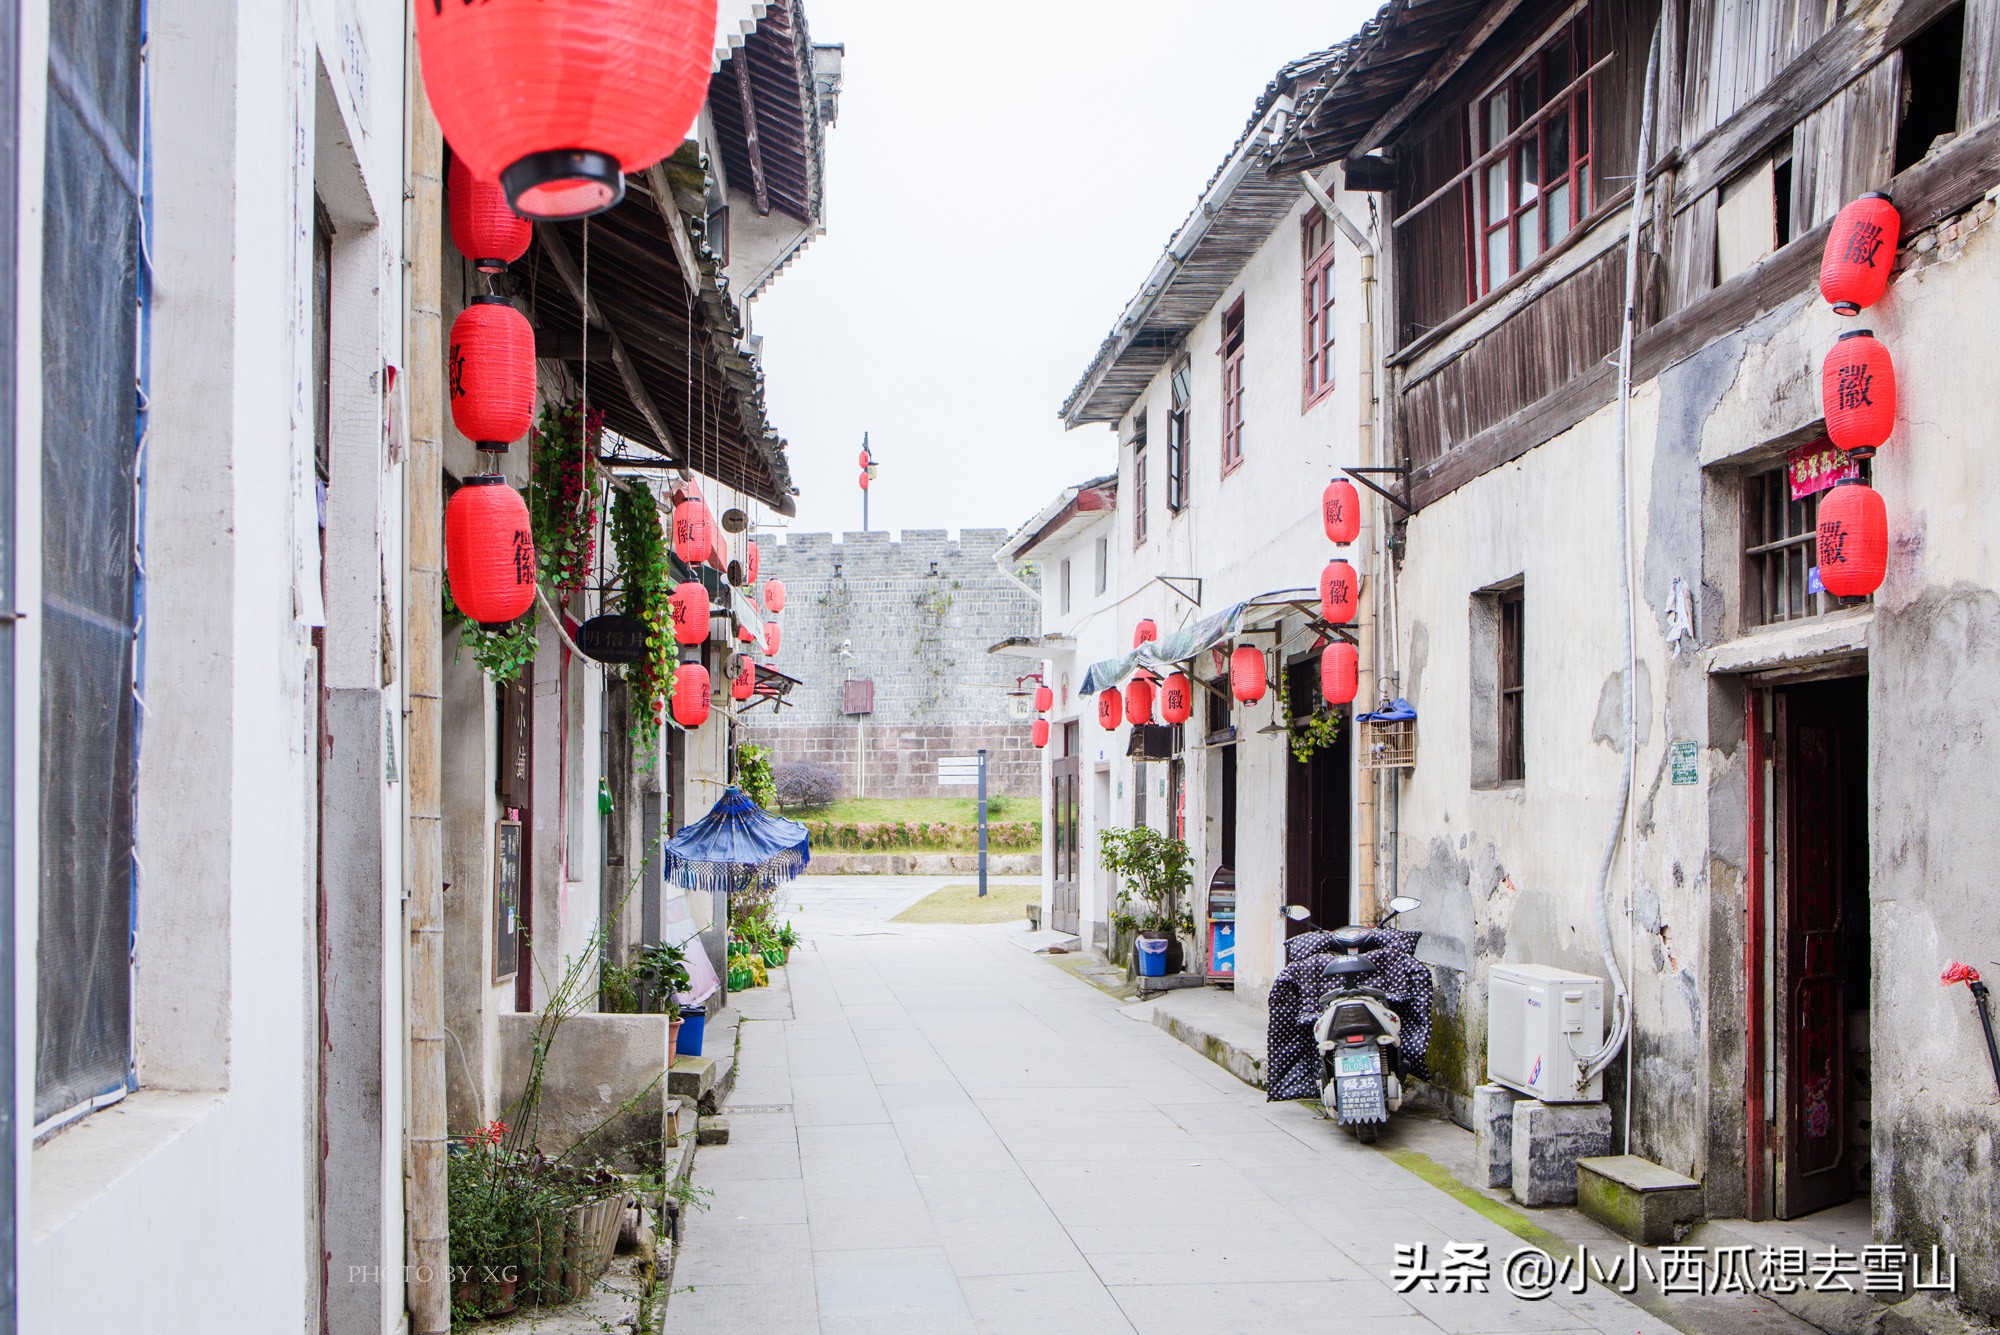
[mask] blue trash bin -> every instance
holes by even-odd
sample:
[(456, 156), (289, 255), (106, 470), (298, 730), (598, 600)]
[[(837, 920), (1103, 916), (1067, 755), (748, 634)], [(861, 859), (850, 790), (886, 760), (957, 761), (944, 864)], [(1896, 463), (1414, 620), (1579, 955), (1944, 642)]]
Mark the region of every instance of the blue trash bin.
[(1166, 937), (1152, 938), (1141, 937), (1137, 942), (1139, 976), (1160, 977), (1165, 976), (1169, 942)]
[(698, 1057), (702, 1054), (706, 1015), (705, 1006), (695, 1005), (682, 1008), (682, 1023), (676, 1046), (676, 1055)]

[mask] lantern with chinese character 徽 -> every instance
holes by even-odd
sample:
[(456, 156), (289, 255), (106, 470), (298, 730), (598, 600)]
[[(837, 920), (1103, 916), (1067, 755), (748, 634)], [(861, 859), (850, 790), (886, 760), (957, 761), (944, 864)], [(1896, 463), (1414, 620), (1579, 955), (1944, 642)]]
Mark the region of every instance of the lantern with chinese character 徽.
[(755, 690), (755, 659), (748, 653), (739, 653), (737, 671), (731, 686), (731, 695), (733, 700), (743, 702), (751, 699)]
[(1878, 491), (1856, 479), (1841, 483), (1821, 498), (1818, 509), (1816, 545), (1820, 582), (1828, 592), (1842, 597), (1862, 597), (1876, 592), (1885, 576), (1888, 538), (1886, 507)]
[(716, 0), (487, 0), (479, 4), (430, 0), (415, 6), (415, 27), (425, 91), (443, 133), (478, 176), (500, 181), (512, 206), (526, 217), (555, 220), (589, 216), (617, 204), (624, 192), (624, 173), (643, 171), (679, 146), (706, 97), (716, 26)]
[(1040, 713), (1047, 713), (1053, 706), (1053, 693), (1051, 688), (1046, 685), (1041, 685), (1036, 688), (1034, 696), (1034, 709)]
[(676, 670), (672, 690), (672, 711), (674, 720), (684, 728), (700, 727), (709, 717), (711, 688), (708, 670), (699, 663), (683, 663)]
[(1137, 623), (1134, 634), (1133, 647), (1138, 648), (1159, 638), (1157, 626), (1152, 618), (1144, 618)]
[(1117, 729), (1123, 723), (1123, 699), (1115, 687), (1106, 687), (1098, 693), (1097, 716), (1101, 728), (1108, 731)]
[(1823, 364), (1822, 391), (1827, 434), (1834, 444), (1844, 450), (1872, 452), (1887, 441), (1893, 429), (1896, 409), (1896, 382), (1894, 366), (1887, 348), (1866, 329), (1842, 334)]
[(1034, 746), (1038, 749), (1047, 748), (1050, 736), (1050, 725), (1047, 719), (1036, 719), (1032, 725), (1031, 738)]
[(758, 543), (753, 539), (748, 539), (745, 546), (743, 586), (754, 587), (758, 580), (761, 564), (761, 556)]
[(767, 657), (776, 658), (779, 654), (782, 642), (782, 633), (780, 625), (776, 620), (765, 622), (765, 648)]
[(774, 615), (783, 612), (787, 599), (786, 587), (781, 580), (773, 579), (766, 583), (764, 590), (765, 606)]
[(466, 478), (447, 504), (445, 519), (447, 578), (452, 601), (462, 613), (487, 630), (500, 630), (528, 611), (535, 598), (536, 562), (529, 516), (523, 499), (499, 474), (481, 474)]
[(1361, 510), (1358, 491), (1352, 482), (1343, 478), (1331, 481), (1323, 492), (1322, 504), (1323, 524), (1328, 540), (1337, 545), (1351, 545), (1358, 537), (1361, 519)]
[(449, 397), (455, 426), (482, 450), (499, 454), (527, 433), (533, 421), (536, 376), (533, 330), (525, 317), (505, 298), (491, 295), (476, 297), (452, 323), (449, 354)]
[(532, 238), (532, 224), (509, 208), (503, 189), (495, 182), (476, 177), (461, 155), (454, 153), (449, 175), (449, 219), (453, 245), (483, 273), (498, 274), (524, 255)]
[(1230, 677), (1232, 693), (1236, 700), (1243, 703), (1253, 703), (1262, 699), (1267, 689), (1265, 660), (1263, 652), (1254, 646), (1242, 645), (1235, 649), (1230, 660)]
[(689, 566), (700, 565), (708, 559), (713, 545), (714, 526), (712, 517), (698, 489), (689, 483), (673, 509), (673, 543), (676, 555)]
[(1328, 623), (1334, 625), (1346, 625), (1355, 621), (1358, 605), (1358, 574), (1347, 561), (1333, 560), (1324, 567), (1320, 584), (1321, 617)]
[(709, 602), (707, 588), (698, 581), (684, 581), (676, 586), (669, 600), (673, 634), (676, 642), (682, 645), (695, 645), (703, 643), (707, 637), (709, 625)]
[(1328, 705), (1337, 707), (1350, 704), (1358, 693), (1358, 652), (1355, 645), (1344, 641), (1336, 641), (1325, 648), (1321, 660), (1321, 689), (1323, 698)]
[(1192, 682), (1186, 674), (1177, 672), (1166, 677), (1161, 687), (1161, 714), (1164, 722), (1175, 725), (1185, 723), (1192, 713)]
[(1836, 216), (1829, 231), (1820, 272), (1820, 290), (1838, 314), (1852, 316), (1884, 296), (1894, 263), (1900, 238), (1900, 215), (1888, 195), (1872, 191), (1847, 204)]
[(1151, 677), (1142, 673), (1133, 678), (1126, 688), (1125, 712), (1128, 721), (1135, 726), (1149, 725), (1152, 720), (1155, 697), (1155, 686)]

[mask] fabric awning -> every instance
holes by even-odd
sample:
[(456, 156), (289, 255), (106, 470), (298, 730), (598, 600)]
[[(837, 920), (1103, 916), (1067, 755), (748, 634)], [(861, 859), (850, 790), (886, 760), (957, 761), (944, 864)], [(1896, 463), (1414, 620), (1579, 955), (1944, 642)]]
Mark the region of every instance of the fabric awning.
[(1310, 626), (1329, 638), (1354, 640), (1351, 630), (1319, 621), (1317, 590), (1289, 589), (1269, 591), (1231, 606), (1116, 657), (1091, 664), (1079, 692), (1086, 695), (1118, 686), (1140, 668), (1163, 675), (1182, 670), (1190, 661), (1245, 632), (1295, 612), (1305, 615)]

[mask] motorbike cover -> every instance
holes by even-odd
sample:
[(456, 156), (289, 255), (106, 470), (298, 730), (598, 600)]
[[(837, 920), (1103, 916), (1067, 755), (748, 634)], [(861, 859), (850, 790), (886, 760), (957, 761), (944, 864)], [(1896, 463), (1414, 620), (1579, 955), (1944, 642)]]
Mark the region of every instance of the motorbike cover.
[(1399, 1047), (1405, 1073), (1427, 1079), (1426, 1055), (1431, 1028), (1432, 981), (1429, 968), (1414, 957), (1422, 933), (1392, 928), (1373, 928), (1369, 934), (1370, 947), (1362, 956), (1372, 967), (1358, 974), (1328, 975), (1321, 965), (1325, 956), (1341, 953), (1331, 932), (1307, 932), (1286, 941), (1287, 963), (1274, 980), (1269, 996), (1267, 1098), (1272, 1101), (1320, 1097), (1320, 1058), (1312, 1026), (1337, 993), (1371, 987), (1383, 993), (1404, 1017)]

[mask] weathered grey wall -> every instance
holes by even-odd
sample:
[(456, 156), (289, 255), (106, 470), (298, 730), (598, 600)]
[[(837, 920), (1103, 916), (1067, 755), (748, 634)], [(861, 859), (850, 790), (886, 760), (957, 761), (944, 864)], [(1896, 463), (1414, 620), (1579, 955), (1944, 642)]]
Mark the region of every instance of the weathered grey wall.
[[(988, 648), (1003, 639), (1036, 634), (1040, 615), (1035, 599), (1003, 575), (991, 558), (1007, 534), (999, 529), (967, 529), (953, 542), (943, 530), (905, 530), (897, 542), (886, 533), (800, 534), (764, 546), (761, 579), (782, 579), (788, 591), (776, 668), (802, 681), (781, 714), (762, 707), (743, 718), (742, 740), (772, 747), (775, 761), (815, 758), (839, 767), (849, 796), (969, 796), (970, 789), (937, 787), (935, 760), (989, 749), (989, 791), (1027, 797), (1040, 789), (1039, 756), (1028, 737), (1032, 715), (1026, 703), (1009, 695), (1029, 660), (989, 655)], [(874, 714), (858, 719), (843, 713), (843, 683), (851, 678), (874, 681)]]

